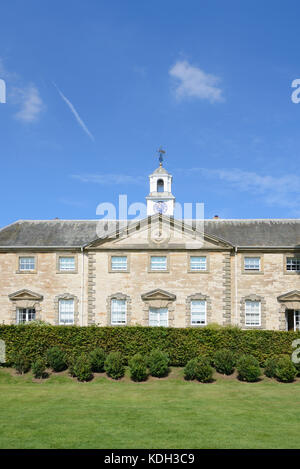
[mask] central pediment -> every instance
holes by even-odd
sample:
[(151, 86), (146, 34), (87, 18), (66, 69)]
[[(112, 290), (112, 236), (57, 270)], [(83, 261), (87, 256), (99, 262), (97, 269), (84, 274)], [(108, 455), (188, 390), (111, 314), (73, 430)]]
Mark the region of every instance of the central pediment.
[(204, 232), (204, 224), (203, 220), (198, 220), (193, 224), (187, 220), (180, 220), (170, 217), (162, 215), (153, 215), (142, 220), (136, 221), (127, 221), (120, 229), (120, 224), (116, 223), (112, 224), (110, 230), (103, 236), (101, 236), (86, 247), (93, 249), (171, 249), (206, 249), (227, 250), (232, 248), (232, 245), (226, 241)]

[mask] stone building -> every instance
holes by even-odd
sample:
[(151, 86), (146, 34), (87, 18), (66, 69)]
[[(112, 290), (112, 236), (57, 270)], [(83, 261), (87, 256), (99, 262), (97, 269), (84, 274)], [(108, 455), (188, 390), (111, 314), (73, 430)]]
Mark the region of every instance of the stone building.
[(0, 230), (0, 322), (7, 324), (41, 320), (54, 324), (97, 325), (140, 325), (182, 327), (200, 327), (210, 323), (237, 324), (244, 328), (292, 330), (300, 328), (300, 219), (225, 220), (217, 218), (209, 220), (182, 220), (174, 217), (175, 199), (172, 193), (172, 177), (161, 164), (150, 176), (150, 192), (147, 198), (147, 217), (138, 221), (80, 220), (17, 221)]

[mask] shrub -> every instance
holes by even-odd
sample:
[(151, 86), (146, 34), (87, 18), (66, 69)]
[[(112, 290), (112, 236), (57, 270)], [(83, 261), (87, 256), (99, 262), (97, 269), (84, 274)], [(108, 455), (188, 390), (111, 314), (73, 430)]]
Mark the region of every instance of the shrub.
[(30, 362), (26, 355), (22, 352), (16, 352), (12, 357), (12, 367), (16, 369), (17, 373), (22, 374), (26, 373), (30, 370), (31, 366)]
[(146, 360), (142, 355), (138, 353), (138, 354), (134, 355), (134, 356), (129, 362), (130, 375), (132, 380), (140, 382), (140, 381), (144, 381), (147, 379), (148, 375)]
[(123, 377), (125, 373), (125, 368), (123, 364), (122, 356), (120, 352), (110, 352), (105, 361), (104, 368), (108, 376), (109, 376), (114, 379), (119, 379)]
[(297, 371), (290, 358), (291, 357), (283, 357), (278, 360), (275, 372), (275, 376), (277, 377), (279, 381), (286, 382), (293, 382), (297, 374)]
[(201, 382), (205, 383), (210, 382), (212, 381), (213, 371), (213, 369), (210, 364), (209, 360), (205, 357), (201, 357), (197, 359), (196, 372), (196, 379)]
[(150, 352), (147, 362), (148, 360), (148, 365), (150, 374), (155, 377), (162, 377), (167, 376), (169, 370), (168, 366), (169, 362), (169, 358), (168, 354), (164, 352), (157, 349), (155, 349)]
[(265, 366), (264, 373), (267, 377), (272, 378), (276, 376), (276, 370), (278, 359), (276, 358), (268, 358), (265, 362)]
[(90, 355), (91, 368), (93, 372), (103, 372), (104, 370), (104, 365), (106, 357), (105, 351), (101, 348), (98, 347), (91, 352)]
[(81, 354), (76, 358), (72, 367), (73, 376), (77, 377), (78, 381), (90, 381), (93, 377), (91, 366), (91, 363), (89, 357), (85, 354)]
[(67, 366), (69, 373), (72, 377), (73, 377), (77, 376), (75, 374), (74, 367), (77, 360), (77, 357), (75, 353), (69, 355), (66, 360), (67, 362)]
[(261, 372), (258, 360), (254, 357), (251, 355), (242, 355), (239, 359), (237, 363), (237, 368), (239, 375), (239, 379), (249, 382), (254, 382), (258, 380), (261, 375)]
[(234, 368), (236, 364), (236, 360), (235, 355), (231, 350), (227, 349), (220, 349), (215, 353), (213, 362), (215, 367), (218, 372), (223, 374), (228, 375), (232, 374), (234, 372)]
[(32, 363), (32, 371), (35, 378), (43, 378), (47, 377), (46, 368), (46, 364), (45, 360), (41, 359), (37, 359), (36, 361)]
[(53, 370), (53, 371), (58, 372), (65, 370), (67, 368), (67, 364), (65, 354), (59, 347), (55, 346), (48, 349), (47, 354), (47, 362), (49, 365)]
[(197, 362), (198, 362), (197, 358), (190, 359), (184, 368), (184, 378), (187, 380), (192, 380), (196, 379), (197, 367)]

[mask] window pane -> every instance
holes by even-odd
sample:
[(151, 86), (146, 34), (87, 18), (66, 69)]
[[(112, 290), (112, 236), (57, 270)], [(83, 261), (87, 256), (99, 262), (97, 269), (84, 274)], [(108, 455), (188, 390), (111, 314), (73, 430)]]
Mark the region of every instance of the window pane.
[(18, 308), (17, 311), (17, 324), (20, 324), (30, 322), (35, 320), (36, 316), (35, 309)]
[(165, 256), (151, 256), (151, 270), (159, 271), (163, 270), (167, 270), (167, 257)]
[(116, 270), (127, 271), (127, 257), (125, 256), (112, 256), (111, 259), (111, 268), (112, 270)]
[(289, 271), (300, 271), (300, 257), (287, 257), (286, 262), (286, 269)]
[(206, 301), (204, 300), (192, 300), (190, 305), (191, 307), (191, 324), (194, 325), (205, 325), (206, 323)]
[(63, 299), (59, 301), (59, 323), (62, 324), (74, 324), (74, 301), (75, 300), (71, 299), (65, 300)]
[(75, 270), (75, 258), (73, 257), (60, 257), (59, 260), (59, 270), (64, 271), (70, 271)]
[(246, 301), (245, 304), (245, 324), (248, 326), (260, 326), (261, 320), (261, 306), (260, 301)]
[(205, 271), (206, 269), (206, 257), (202, 257), (192, 256), (190, 258), (190, 270), (193, 271)]
[(111, 324), (126, 324), (126, 315), (127, 309), (126, 300), (122, 300), (112, 299), (111, 302)]
[(35, 258), (33, 257), (20, 257), (19, 260), (19, 270), (35, 270)]
[(244, 268), (245, 270), (249, 270), (260, 271), (260, 259), (258, 256), (257, 258), (253, 257), (245, 257), (244, 260)]
[(149, 311), (149, 326), (161, 326), (168, 327), (168, 309), (166, 308), (150, 308)]

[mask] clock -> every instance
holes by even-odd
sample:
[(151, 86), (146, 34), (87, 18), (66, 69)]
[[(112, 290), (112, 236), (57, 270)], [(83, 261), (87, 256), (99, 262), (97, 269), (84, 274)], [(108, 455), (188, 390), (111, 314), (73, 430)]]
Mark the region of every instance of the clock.
[(168, 207), (166, 203), (162, 201), (161, 201), (154, 203), (154, 212), (156, 213), (165, 214), (167, 211)]

